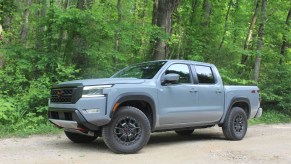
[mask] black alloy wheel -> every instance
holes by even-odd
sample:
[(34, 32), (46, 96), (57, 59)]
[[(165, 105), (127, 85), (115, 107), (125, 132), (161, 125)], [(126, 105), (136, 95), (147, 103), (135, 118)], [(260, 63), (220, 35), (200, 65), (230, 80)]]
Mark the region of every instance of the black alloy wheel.
[(118, 108), (113, 117), (110, 123), (102, 128), (102, 133), (103, 139), (105, 143), (113, 152), (118, 153), (126, 154), (135, 153), (142, 149), (147, 143), (150, 137), (151, 129), (149, 120), (145, 114), (140, 110), (134, 107), (128, 106), (124, 106), (119, 108)]
[(233, 140), (239, 140), (243, 139), (247, 131), (248, 124), (247, 119), (246, 113), (245, 112), (242, 108), (238, 107), (233, 107), (230, 111), (227, 117), (226, 117), (222, 127), (223, 133), (226, 138), (226, 139)]

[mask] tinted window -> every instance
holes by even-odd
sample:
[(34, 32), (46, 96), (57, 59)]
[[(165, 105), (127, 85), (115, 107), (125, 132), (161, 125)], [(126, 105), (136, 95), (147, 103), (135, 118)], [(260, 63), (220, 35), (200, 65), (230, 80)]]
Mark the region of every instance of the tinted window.
[(191, 83), (190, 74), (189, 67), (187, 65), (183, 64), (175, 64), (171, 65), (166, 71), (165, 74), (174, 73), (178, 74), (180, 75), (180, 79), (179, 79), (178, 83)]
[(195, 68), (198, 78), (199, 83), (206, 84), (214, 84), (215, 82), (214, 78), (213, 73), (210, 67), (204, 66), (195, 66)]

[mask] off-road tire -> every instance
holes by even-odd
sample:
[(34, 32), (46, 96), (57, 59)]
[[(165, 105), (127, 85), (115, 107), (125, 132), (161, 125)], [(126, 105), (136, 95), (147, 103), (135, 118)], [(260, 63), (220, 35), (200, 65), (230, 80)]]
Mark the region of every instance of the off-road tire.
[(239, 140), (243, 139), (247, 131), (248, 124), (247, 119), (246, 113), (245, 112), (242, 108), (238, 107), (233, 107), (226, 118), (224, 123), (222, 127), (223, 133), (226, 139), (231, 140)]
[(146, 145), (150, 137), (151, 130), (150, 123), (148, 119), (144, 113), (138, 109), (134, 107), (128, 106), (124, 106), (119, 108), (118, 108), (111, 121), (109, 124), (103, 127), (102, 132), (103, 139), (105, 143), (113, 152), (118, 153), (127, 154), (136, 153)]
[(194, 129), (191, 129), (187, 130), (177, 130), (175, 131), (178, 135), (183, 136), (190, 136), (194, 131)]
[(65, 131), (64, 131), (66, 136), (73, 142), (76, 143), (90, 143), (97, 139), (97, 136), (88, 136), (76, 133)]

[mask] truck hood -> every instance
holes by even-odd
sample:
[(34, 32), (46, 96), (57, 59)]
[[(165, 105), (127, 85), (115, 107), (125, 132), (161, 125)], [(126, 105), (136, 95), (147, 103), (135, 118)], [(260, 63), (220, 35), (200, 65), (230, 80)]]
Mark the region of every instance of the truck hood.
[(97, 85), (114, 84), (139, 84), (144, 82), (146, 80), (141, 79), (131, 78), (104, 78), (100, 79), (91, 79), (77, 80), (65, 82), (58, 84), (58, 86), (64, 86), (71, 85), (69, 86), (78, 85), (88, 86)]

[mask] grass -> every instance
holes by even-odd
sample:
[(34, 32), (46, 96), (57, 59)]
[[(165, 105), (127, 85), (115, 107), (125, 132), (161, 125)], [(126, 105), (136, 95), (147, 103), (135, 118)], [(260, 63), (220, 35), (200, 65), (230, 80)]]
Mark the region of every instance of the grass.
[(263, 111), (263, 113), (261, 117), (259, 118), (254, 119), (250, 119), (249, 122), (250, 125), (259, 124), (271, 124), (286, 123), (290, 123), (291, 121), (291, 116), (287, 114), (284, 114), (284, 113), (272, 110), (268, 111)]
[(57, 128), (52, 125), (48, 123), (49, 124), (42, 124), (40, 125), (36, 128), (31, 129), (27, 129), (13, 130), (8, 128), (2, 127), (0, 125), (0, 138), (18, 137), (27, 137), (31, 135), (36, 135), (34, 134), (42, 135), (57, 134), (61, 132), (62, 132), (62, 130)]

